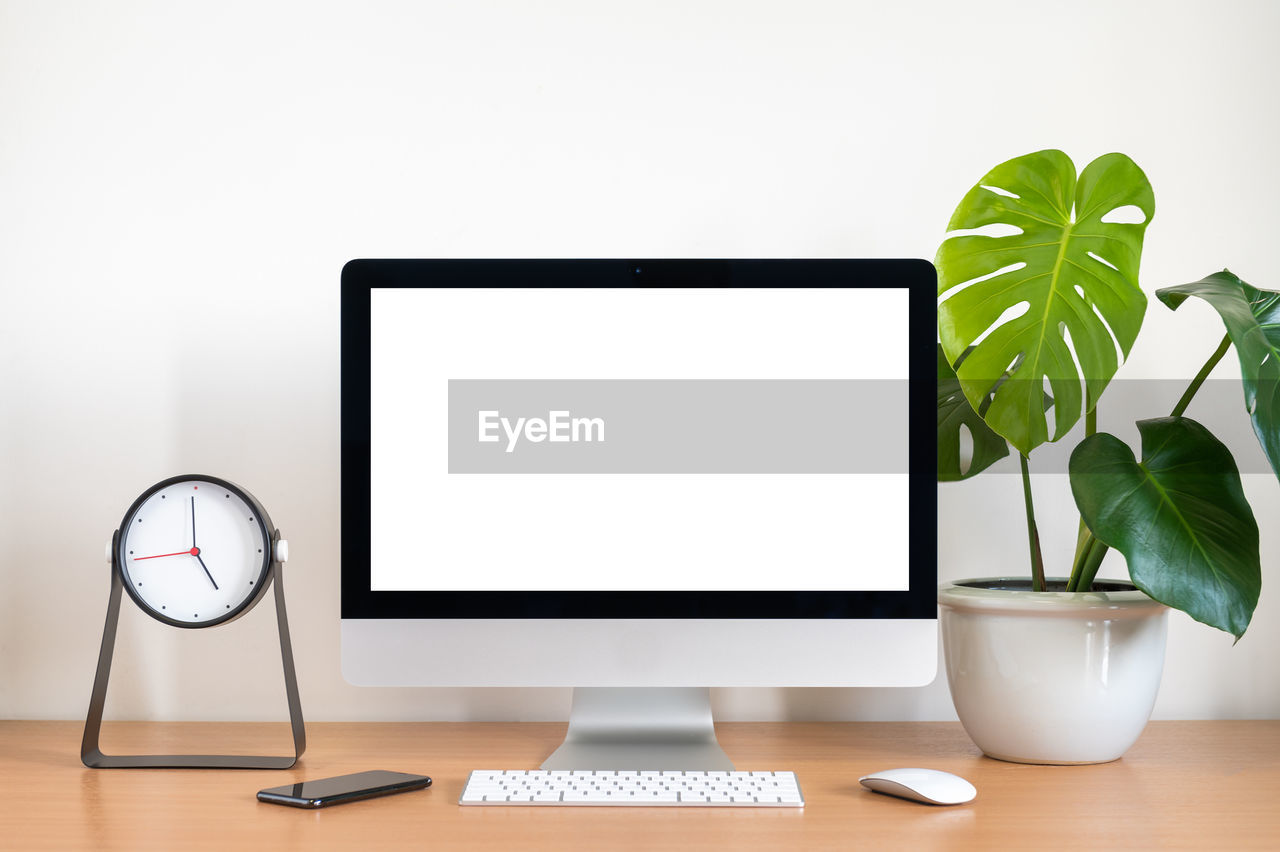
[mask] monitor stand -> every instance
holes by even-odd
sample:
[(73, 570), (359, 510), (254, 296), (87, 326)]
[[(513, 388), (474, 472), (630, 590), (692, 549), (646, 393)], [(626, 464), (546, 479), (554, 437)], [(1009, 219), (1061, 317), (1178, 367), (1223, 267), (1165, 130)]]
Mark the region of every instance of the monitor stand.
[(708, 688), (610, 688), (594, 687), (574, 689), (568, 730), (564, 742), (540, 765), (543, 770), (732, 770), (733, 764), (719, 745), (714, 732)]

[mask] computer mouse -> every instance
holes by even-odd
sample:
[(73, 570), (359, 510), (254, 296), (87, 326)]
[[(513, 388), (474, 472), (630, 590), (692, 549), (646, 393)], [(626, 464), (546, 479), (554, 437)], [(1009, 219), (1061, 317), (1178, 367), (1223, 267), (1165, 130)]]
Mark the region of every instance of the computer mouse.
[(974, 800), (977, 790), (969, 781), (944, 771), (920, 768), (901, 768), (872, 773), (859, 779), (862, 785), (873, 791), (929, 804), (942, 805), (962, 804)]

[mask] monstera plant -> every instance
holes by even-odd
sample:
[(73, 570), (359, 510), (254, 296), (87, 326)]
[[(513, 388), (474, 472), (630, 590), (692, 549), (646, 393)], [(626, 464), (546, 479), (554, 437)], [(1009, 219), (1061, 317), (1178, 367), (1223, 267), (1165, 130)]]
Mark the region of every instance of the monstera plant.
[[(1064, 438), (1083, 419), (1085, 436), (1070, 455), (1070, 484), (1081, 518), (1070, 578), (1059, 591), (1088, 592), (1109, 547), (1124, 554), (1133, 584), (1149, 597), (1240, 638), (1247, 628), (1260, 593), (1259, 533), (1232, 454), (1209, 430), (1184, 413), (1213, 366), (1234, 346), (1240, 359), (1246, 411), (1272, 468), (1280, 476), (1280, 293), (1256, 289), (1225, 270), (1188, 284), (1156, 291), (1165, 306), (1176, 310), (1189, 296), (1203, 299), (1219, 313), (1227, 333), (1168, 415), (1140, 421), (1141, 453), (1096, 428), (1098, 404), (1119, 366), (1135, 346), (1148, 302), (1137, 280), (1144, 234), (1155, 213), (1154, 194), (1144, 172), (1128, 157), (1117, 152), (1099, 157), (1079, 172), (1064, 152), (1048, 149), (1010, 160), (989, 171), (960, 201), (938, 254), (938, 480), (955, 481), (973, 477), (1013, 451), (1019, 455), (1026, 512), (1033, 590), (1047, 589), (1031, 491), (1029, 457), (1038, 446)], [(962, 454), (961, 433), (968, 435), (971, 452)]]

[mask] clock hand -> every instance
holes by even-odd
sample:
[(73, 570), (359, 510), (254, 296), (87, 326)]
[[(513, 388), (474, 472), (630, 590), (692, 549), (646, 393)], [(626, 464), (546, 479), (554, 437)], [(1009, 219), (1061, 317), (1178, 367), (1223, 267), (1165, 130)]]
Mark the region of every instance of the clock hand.
[(194, 502), (194, 495), (191, 499), (192, 527), (192, 540), (193, 551), (197, 546), (196, 538), (195, 507)]
[(198, 548), (193, 547), (191, 553), (195, 555), (216, 590), (219, 588), (216, 582), (213, 578), (207, 567), (200, 556)]
[(198, 549), (194, 547), (192, 549), (171, 553), (148, 556), (140, 557), (134, 557), (134, 561), (180, 555), (194, 555), (198, 556)]

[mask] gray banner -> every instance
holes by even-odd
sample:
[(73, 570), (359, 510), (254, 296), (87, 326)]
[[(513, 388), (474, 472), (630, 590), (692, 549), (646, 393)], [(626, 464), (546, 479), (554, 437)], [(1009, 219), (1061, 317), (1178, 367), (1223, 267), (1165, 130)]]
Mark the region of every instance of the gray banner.
[(449, 380), (448, 385), (449, 473), (904, 473), (908, 471), (908, 384), (900, 380)]
[[(1183, 414), (1204, 426), (1227, 447), (1240, 474), (1273, 474), (1272, 468), (1260, 445), (1246, 407), (1240, 379), (1209, 379), (1199, 389)], [(1117, 379), (1109, 383), (1097, 407), (1098, 431), (1111, 433), (1128, 444), (1138, 458), (1142, 458), (1142, 447), (1135, 421), (1169, 415), (1188, 387), (1189, 379)], [(1032, 474), (1068, 474), (1070, 455), (1084, 438), (1083, 417), (1071, 431), (1057, 442), (1045, 443), (1033, 450), (1029, 459)], [(988, 468), (982, 475), (1003, 473), (1021, 475), (1017, 452), (1011, 450), (1010, 455)], [(1266, 400), (1280, 395), (1274, 382), (1262, 382), (1258, 398)], [(1045, 415), (1050, 435), (1054, 426), (1054, 412), (1051, 407)], [(967, 464), (968, 452), (961, 450)]]

